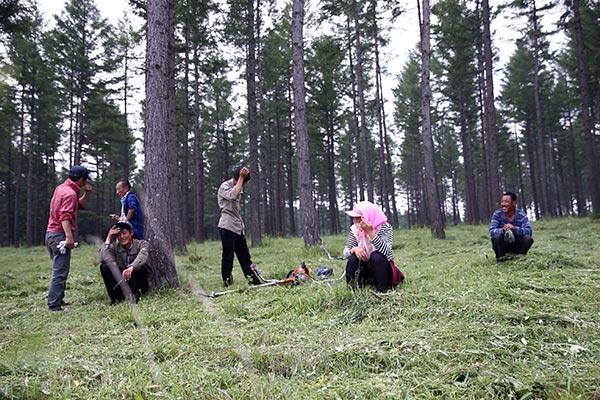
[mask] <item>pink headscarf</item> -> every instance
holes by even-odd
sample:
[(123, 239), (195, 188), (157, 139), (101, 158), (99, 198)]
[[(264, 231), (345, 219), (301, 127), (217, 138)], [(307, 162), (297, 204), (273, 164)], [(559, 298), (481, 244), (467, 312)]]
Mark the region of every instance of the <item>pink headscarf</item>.
[[(387, 222), (387, 218), (380, 208), (376, 205), (368, 201), (362, 201), (355, 205), (352, 211), (348, 211), (346, 212), (349, 216), (354, 217), (361, 217), (372, 225), (375, 232), (378, 232), (379, 228), (383, 223)], [(361, 236), (365, 236), (367, 234), (362, 230), (357, 233)]]

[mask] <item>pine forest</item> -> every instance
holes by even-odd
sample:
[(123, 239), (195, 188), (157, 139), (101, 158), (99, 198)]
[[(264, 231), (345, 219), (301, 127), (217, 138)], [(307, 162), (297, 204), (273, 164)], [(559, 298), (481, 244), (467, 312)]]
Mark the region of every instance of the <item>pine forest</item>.
[[(92, 173), (92, 196), (79, 215), (80, 241), (104, 236), (111, 222), (107, 216), (120, 208), (114, 184), (128, 178), (146, 210), (147, 228), (174, 247), (218, 238), (216, 190), (236, 166), (247, 165), (252, 177), (245, 189), (243, 211), (250, 243), (257, 247), (265, 237), (303, 236), (306, 246), (319, 243), (320, 236), (344, 232), (350, 222), (343, 212), (362, 199), (379, 204), (395, 228), (429, 227), (433, 235), (443, 239), (446, 225), (487, 223), (503, 192), (512, 191), (532, 219), (600, 213), (600, 165), (598, 143), (600, 132), (600, 2), (589, 0), (432, 0), (411, 1), (383, 0), (262, 0), (129, 0), (128, 10), (115, 25), (103, 16), (94, 0), (67, 0), (57, 15), (45, 16), (36, 0), (2, 0), (0, 7), (0, 226), (0, 246), (43, 245), (50, 198), (73, 164), (85, 165)], [(391, 70), (383, 55), (404, 38), (388, 28), (408, 10), (419, 10), (413, 24), (421, 35), (401, 69)], [(499, 19), (521, 21), (508, 61), (500, 67), (494, 24)], [(554, 24), (543, 23), (549, 14), (558, 16)]]

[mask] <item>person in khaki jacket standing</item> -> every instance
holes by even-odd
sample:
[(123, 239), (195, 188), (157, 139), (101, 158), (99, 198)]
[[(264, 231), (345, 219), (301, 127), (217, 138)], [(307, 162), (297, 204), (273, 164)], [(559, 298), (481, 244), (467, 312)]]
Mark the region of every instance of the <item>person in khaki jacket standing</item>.
[(218, 203), (220, 210), (220, 217), (218, 225), (222, 243), (222, 254), (221, 271), (223, 282), (226, 287), (233, 283), (233, 278), (232, 274), (234, 253), (236, 255), (245, 276), (248, 280), (250, 284), (259, 284), (260, 282), (253, 272), (251, 267), (252, 263), (250, 254), (245, 237), (245, 225), (241, 215), (241, 202), (244, 184), (250, 180), (250, 174), (247, 167), (238, 167), (233, 172), (233, 178), (225, 181), (221, 184), (218, 190)]

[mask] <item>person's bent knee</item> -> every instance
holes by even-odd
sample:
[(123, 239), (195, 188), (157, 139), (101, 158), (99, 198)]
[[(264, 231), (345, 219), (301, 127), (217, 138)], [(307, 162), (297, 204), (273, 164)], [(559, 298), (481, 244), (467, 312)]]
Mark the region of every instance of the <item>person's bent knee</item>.
[(491, 240), (493, 244), (502, 243), (504, 242), (504, 235), (502, 234), (496, 234), (498, 235), (493, 235), (491, 238)]
[(346, 265), (346, 279), (347, 283), (350, 283), (355, 277), (356, 279), (356, 273), (358, 270), (360, 261), (356, 255), (352, 254), (348, 257)]
[(521, 241), (522, 254), (527, 254), (528, 250), (530, 249), (534, 242), (534, 240), (531, 236), (527, 235), (525, 235), (520, 239)]
[(522, 237), (522, 239), (524, 244), (530, 247), (534, 242), (534, 241), (533, 237), (529, 236), (530, 235), (526, 235)]
[(388, 261), (387, 260), (383, 254), (377, 251), (373, 251), (369, 257), (369, 262), (372, 264), (383, 264), (387, 265)]
[(100, 268), (101, 273), (110, 272), (110, 270), (109, 266), (105, 263), (101, 263)]
[(347, 270), (349, 267), (353, 267), (358, 266), (358, 265), (360, 261), (358, 257), (356, 255), (352, 254), (348, 257), (346, 267)]

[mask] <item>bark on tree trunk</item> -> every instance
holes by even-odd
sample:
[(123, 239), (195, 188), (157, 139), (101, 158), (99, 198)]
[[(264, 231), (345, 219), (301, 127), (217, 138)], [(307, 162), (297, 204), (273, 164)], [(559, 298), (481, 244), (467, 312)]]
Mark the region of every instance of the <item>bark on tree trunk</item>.
[[(358, 99), (355, 69), (352, 55), (351, 38), (348, 38), (348, 54), (349, 66), (352, 90), (353, 120), (353, 128), (355, 148), (350, 147), (350, 154), (356, 154), (356, 157), (351, 158), (354, 164), (350, 165), (349, 176), (356, 176), (357, 186), (355, 190), (351, 185), (351, 192), (357, 192), (357, 198), (361, 201), (365, 201), (365, 184), (366, 178), (363, 167), (361, 169), (362, 161), (362, 145), (361, 141), (358, 106)], [(350, 31), (350, 21), (347, 20), (348, 31)], [(349, 206), (353, 205), (354, 201), (351, 199)]]
[[(123, 104), (124, 116), (123, 114), (124, 122), (124, 136), (129, 136), (130, 134), (128, 119), (129, 81), (129, 46), (125, 52), (124, 62), (123, 83)], [(131, 172), (129, 146), (123, 146), (123, 167), (124, 171), (123, 176), (125, 177), (129, 177)]]
[(306, 119), (306, 108), (305, 93), (303, 37), (304, 0), (294, 0), (293, 4), (292, 25), (292, 70), (294, 101), (294, 126), (296, 134), (298, 158), (298, 186), (303, 237), (305, 246), (312, 246), (321, 243), (316, 218), (312, 194), (313, 191), (309, 149), (309, 140)]
[[(21, 204), (20, 196), (21, 192), (21, 179), (16, 179), (14, 187), (14, 198), (13, 221), (13, 238), (12, 245), (20, 246), (20, 240), (19, 229), (20, 225), (19, 221), (20, 215), (20, 209), (19, 205)], [(25, 137), (25, 118), (20, 118), (18, 153), (16, 176), (21, 177), (23, 173), (23, 166), (25, 154), (24, 155)], [(21, 92), (20, 115), (24, 115), (25, 101), (24, 95), (25, 89), (21, 87)]]
[(249, 166), (253, 179), (253, 183), (250, 187), (250, 204), (251, 212), (250, 235), (253, 246), (260, 246), (262, 242), (259, 210), (260, 212), (260, 181), (259, 158), (258, 142), (257, 119), (256, 75), (256, 49), (254, 0), (247, 0), (247, 24), (248, 28), (247, 37), (248, 41), (247, 68), (246, 74), (247, 84), (248, 122), (248, 130), (250, 159)]
[[(183, 124), (182, 141), (181, 173), (179, 176), (180, 181), (178, 189), (180, 196), (180, 216), (182, 223), (181, 228), (183, 237), (186, 242), (189, 235), (189, 192), (189, 146), (188, 141), (190, 129), (190, 110), (188, 105), (189, 97), (189, 89), (190, 61), (189, 57), (190, 39), (190, 28), (189, 13), (185, 13), (184, 32), (184, 61), (183, 94), (184, 100), (182, 104)], [(189, 1), (187, 5), (189, 8)]]
[(519, 197), (521, 200), (521, 208), (526, 212), (528, 207), (526, 199), (524, 186), (523, 181), (523, 175), (521, 161), (521, 150), (518, 138), (517, 132), (515, 132), (515, 150), (517, 167), (518, 177), (518, 182), (520, 190), (519, 191)]
[[(287, 185), (288, 191), (287, 195), (288, 205), (288, 210), (290, 229), (290, 234), (294, 236), (297, 234), (297, 226), (294, 205), (295, 201), (295, 197), (293, 181), (293, 157), (294, 153), (293, 146), (293, 140), (292, 115), (288, 115), (288, 139), (287, 148), (288, 146), (286, 165), (287, 163)], [(290, 104), (292, 100), (291, 89), (288, 93), (288, 100)]]
[(370, 202), (374, 202), (374, 195), (373, 182), (370, 171), (368, 146), (369, 144), (366, 117), (366, 110), (364, 90), (365, 83), (363, 73), (362, 57), (360, 24), (357, 0), (353, 0), (354, 33), (355, 35), (356, 74), (358, 97), (358, 104), (360, 119), (360, 137), (361, 161), (359, 161), (359, 168), (362, 168), (367, 190), (367, 198)]
[(525, 129), (526, 143), (528, 159), (529, 163), (530, 177), (532, 189), (532, 194), (534, 206), (534, 212), (537, 220), (540, 216), (540, 209), (538, 197), (538, 192), (537, 165), (535, 149), (535, 139), (534, 134), (531, 128), (531, 121), (526, 121)]
[[(198, 243), (202, 243), (205, 239), (204, 226), (204, 196), (205, 192), (204, 165), (204, 161), (202, 145), (204, 141), (202, 131), (200, 127), (200, 96), (199, 92), (200, 80), (198, 50), (198, 46), (196, 43), (194, 46), (194, 134), (194, 173), (196, 180), (196, 185), (194, 185), (195, 210), (194, 215), (194, 226), (195, 238)], [(218, 119), (216, 123), (218, 127)]]
[(273, 176), (272, 175), (266, 160), (267, 149), (265, 145), (266, 139), (265, 121), (266, 107), (266, 102), (264, 90), (263, 67), (263, 55), (261, 37), (261, 27), (262, 23), (261, 12), (261, 1), (257, 0), (256, 11), (256, 37), (257, 59), (257, 85), (258, 107), (257, 129), (258, 133), (258, 150), (259, 156), (258, 160), (260, 173), (260, 188), (262, 192), (261, 200), (262, 198), (262, 213), (264, 228), (264, 232), (268, 235), (273, 235), (273, 213), (271, 207), (273, 202), (269, 195), (270, 191), (269, 183), (273, 180), (268, 178)]
[(582, 109), (583, 128), (584, 132), (586, 161), (587, 167), (588, 182), (592, 203), (592, 211), (597, 214), (600, 214), (600, 164), (597, 153), (597, 143), (594, 135), (590, 109), (590, 97), (587, 79), (587, 66), (584, 45), (583, 29), (582, 29), (579, 0), (573, 0), (572, 4), (576, 34), (576, 38), (578, 59), (578, 71)]
[(552, 166), (547, 163), (547, 143), (540, 96), (540, 90), (539, 74), (540, 70), (539, 49), (538, 29), (537, 22), (537, 12), (534, 0), (531, 6), (532, 7), (533, 31), (533, 50), (534, 72), (533, 76), (534, 80), (534, 100), (536, 124), (537, 150), (538, 148), (539, 166), (538, 172), (539, 186), (540, 212), (541, 216), (552, 216), (555, 214), (550, 205), (550, 176), (552, 176)]
[(577, 215), (581, 217), (585, 217), (586, 213), (585, 200), (584, 202), (581, 187), (581, 174), (577, 167), (577, 158), (575, 150), (576, 136), (572, 123), (572, 116), (568, 114), (567, 119), (569, 136), (566, 141), (567, 143), (567, 149), (570, 180), (572, 182), (575, 199), (577, 206)]
[(487, 196), (488, 215), (492, 213), (499, 198), (501, 193), (499, 173), (498, 167), (499, 163), (497, 139), (496, 118), (496, 111), (494, 101), (493, 74), (493, 56), (491, 43), (490, 22), (490, 10), (488, 0), (482, 0), (482, 7), (483, 31), (483, 56), (485, 70), (484, 87), (484, 96), (483, 100), (486, 126), (484, 128), (486, 158)]
[(421, 32), (421, 49), (422, 71), (421, 80), (422, 132), (421, 130), (424, 162), (424, 174), (427, 210), (429, 215), (430, 228), (437, 238), (441, 239), (445, 239), (444, 222), (441, 210), (435, 175), (434, 149), (431, 128), (430, 101), (431, 101), (430, 80), (430, 5), (429, 0), (423, 0), (423, 20)]
[(332, 234), (337, 232), (339, 228), (339, 211), (337, 201), (337, 194), (335, 172), (335, 130), (332, 113), (330, 111), (327, 116), (326, 141), (326, 153), (327, 169), (328, 201), (329, 205), (328, 209), (329, 213), (330, 230)]
[(477, 190), (476, 189), (474, 168), (472, 146), (470, 134), (467, 119), (466, 100), (463, 89), (458, 87), (460, 94), (459, 93), (460, 111), (460, 135), (462, 147), (465, 197), (466, 213), (466, 223), (471, 224), (475, 224), (479, 222), (480, 218), (478, 210)]
[(173, 0), (149, 0), (147, 7), (148, 14), (147, 33), (146, 67), (145, 148), (145, 210), (147, 239), (150, 244), (150, 264), (153, 270), (150, 277), (151, 284), (155, 289), (165, 286), (178, 287), (179, 283), (175, 267), (173, 244), (175, 233), (174, 225), (178, 224), (178, 213), (173, 205), (178, 203), (171, 185), (176, 175), (176, 143), (171, 136), (175, 135), (174, 127), (175, 111), (174, 63)]
[(380, 175), (380, 195), (383, 209), (392, 225), (395, 226), (397, 222), (393, 221), (393, 216), (390, 204), (390, 193), (393, 198), (393, 191), (390, 192), (390, 184), (388, 181), (388, 171), (391, 166), (387, 164), (386, 152), (384, 124), (383, 105), (383, 96), (381, 90), (380, 80), (381, 72), (379, 57), (379, 32), (377, 22), (377, 0), (372, 1), (373, 27), (373, 36), (375, 60), (376, 99), (376, 106), (378, 129), (379, 149), (378, 147)]

